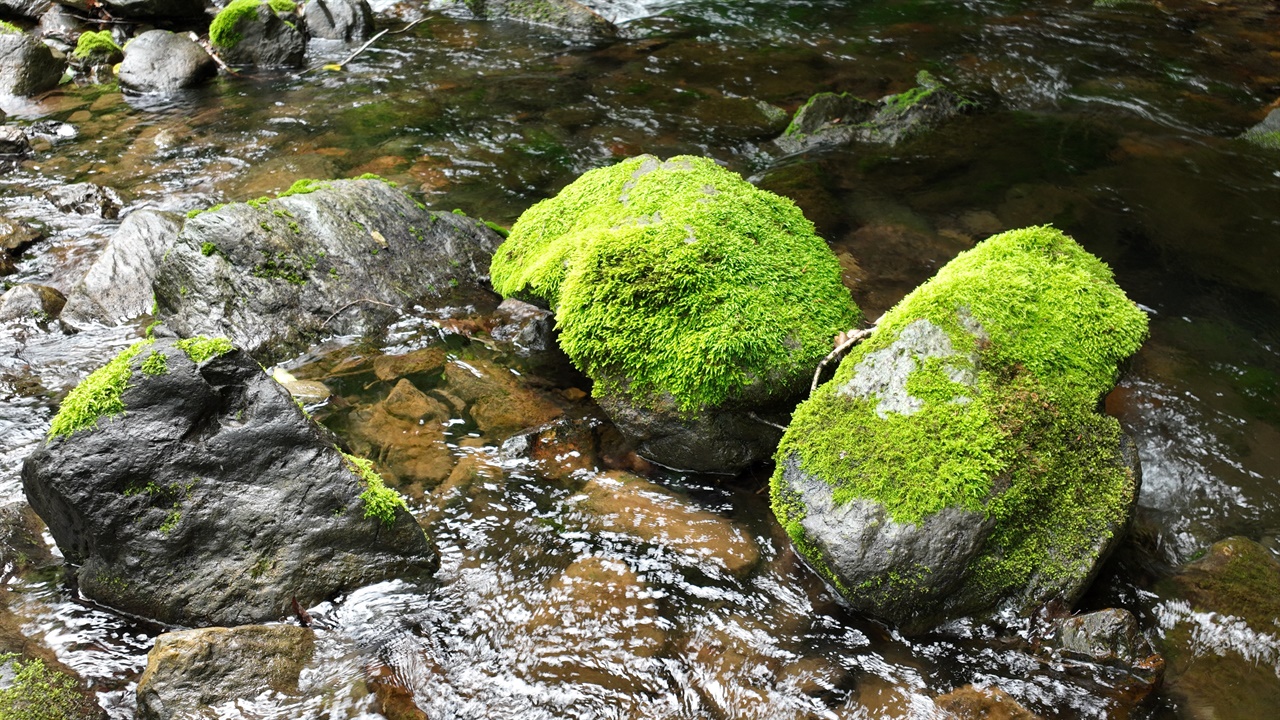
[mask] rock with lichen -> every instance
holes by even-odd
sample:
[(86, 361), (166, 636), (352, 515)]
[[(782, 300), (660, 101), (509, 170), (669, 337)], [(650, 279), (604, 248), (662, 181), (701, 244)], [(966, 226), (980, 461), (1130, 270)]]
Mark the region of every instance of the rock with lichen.
[(389, 577), (414, 578), (435, 570), (436, 554), (399, 495), (385, 486), (368, 460), (342, 454), (334, 436), (310, 420), (288, 394), (248, 356), (224, 339), (141, 340), (85, 379), (63, 401), (45, 442), (23, 462), (23, 488), (68, 562), (77, 568), (78, 587), (86, 597), (131, 614), (184, 625), (233, 625), (274, 620), (290, 612), (292, 598), (305, 606)]
[(23, 32), (9, 23), (0, 22), (0, 95), (31, 96), (51, 89), (57, 85), (66, 69), (66, 63), (56, 58), (51, 50), (29, 33)]
[(806, 388), (816, 365), (831, 349), (832, 338), (858, 321), (861, 315), (840, 280), (839, 262), (793, 202), (759, 189), (707, 159), (684, 156), (665, 161), (643, 155), (585, 174), (555, 197), (533, 206), (519, 218), (492, 263), (493, 285), (501, 294), (549, 307), (556, 315), (561, 349), (594, 382), (594, 398), (624, 432), (640, 440), (639, 453), (665, 466), (730, 473), (770, 455), (780, 433), (766, 420), (785, 415)]
[(929, 128), (935, 127), (970, 107), (973, 103), (951, 91), (938, 79), (926, 71), (921, 71), (916, 78), (916, 86), (906, 91), (872, 102), (847, 93), (824, 92), (813, 95), (796, 113), (783, 135), (774, 140), (774, 144), (785, 153), (797, 153), (817, 148), (844, 145), (855, 141), (894, 145)]
[(300, 180), (279, 196), (217, 206), (189, 216), (157, 270), (154, 287), (160, 316), (180, 335), (224, 335), (265, 363), (300, 350), (322, 335), (380, 333), (403, 308), (472, 293), (492, 294), (484, 287), (490, 255), (502, 238), (480, 222), (458, 214), (429, 211), (395, 186), (378, 178), (328, 181)]
[(916, 632), (958, 616), (990, 614), (1008, 608), (1025, 613), (1051, 598), (1074, 603), (1124, 532), (1140, 482), (1136, 453), (1115, 419), (1097, 413), (1098, 401), (1115, 383), (1118, 365), (1137, 350), (1146, 335), (1147, 318), (1114, 282), (1109, 268), (1055, 228), (1035, 227), (999, 234), (959, 256), (885, 315), (872, 336), (846, 356), (833, 378), (798, 408), (777, 453), (772, 489), (773, 510), (801, 554), (858, 610)]
[(233, 0), (216, 15), (209, 28), (209, 43), (226, 63), (233, 66), (269, 67), (297, 67), (303, 64), (307, 40), (297, 26), (296, 3), (291, 0)]
[(1280, 107), (1271, 111), (1261, 122), (1247, 130), (1241, 137), (1245, 140), (1264, 148), (1275, 150), (1280, 150)]

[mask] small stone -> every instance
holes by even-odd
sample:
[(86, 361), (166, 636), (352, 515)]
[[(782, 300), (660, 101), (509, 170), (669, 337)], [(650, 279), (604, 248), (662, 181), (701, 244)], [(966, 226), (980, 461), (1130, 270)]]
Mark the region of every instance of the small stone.
[(25, 133), (18, 126), (0, 126), (0, 155), (13, 156), (25, 156), (31, 153), (31, 146)]
[(95, 215), (104, 219), (113, 219), (118, 218), (123, 202), (114, 189), (90, 183), (79, 183), (57, 187), (45, 192), (45, 197), (56, 207), (64, 212), (86, 215)]
[(55, 288), (40, 285), (23, 283), (13, 287), (0, 295), (0, 321), (9, 321), (31, 319), (44, 323), (57, 318), (66, 302), (66, 298)]

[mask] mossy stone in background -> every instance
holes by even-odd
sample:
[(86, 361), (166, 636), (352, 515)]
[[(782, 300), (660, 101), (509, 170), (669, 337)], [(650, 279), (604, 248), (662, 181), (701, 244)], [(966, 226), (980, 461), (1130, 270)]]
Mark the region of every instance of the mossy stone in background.
[[(793, 202), (757, 188), (708, 159), (683, 156), (664, 161), (643, 155), (585, 174), (555, 197), (533, 206), (520, 217), (495, 255), (491, 269), (494, 287), (502, 294), (549, 306), (556, 314), (562, 350), (595, 382), (593, 393), (622, 429), (645, 440), (641, 452), (664, 464), (693, 469), (730, 471), (769, 454), (777, 436), (740, 442), (731, 438), (770, 428), (757, 420), (728, 420), (726, 413), (742, 416), (756, 409), (788, 409), (805, 387), (818, 361), (830, 351), (834, 335), (862, 319), (841, 280), (838, 261)], [(696, 448), (717, 443), (717, 438), (734, 446), (728, 453)], [(711, 434), (698, 440), (696, 427)]]
[(1008, 605), (1022, 612), (1056, 596), (1071, 604), (1080, 594), (1125, 528), (1139, 483), (1136, 455), (1115, 420), (1097, 413), (1098, 399), (1114, 385), (1119, 363), (1136, 351), (1146, 335), (1147, 318), (1113, 281), (1109, 268), (1055, 228), (1035, 227), (998, 234), (958, 257), (882, 317), (874, 335), (847, 356), (832, 379), (798, 408), (779, 449), (772, 485), (774, 511), (802, 554), (860, 610), (915, 630), (967, 613), (989, 613)]

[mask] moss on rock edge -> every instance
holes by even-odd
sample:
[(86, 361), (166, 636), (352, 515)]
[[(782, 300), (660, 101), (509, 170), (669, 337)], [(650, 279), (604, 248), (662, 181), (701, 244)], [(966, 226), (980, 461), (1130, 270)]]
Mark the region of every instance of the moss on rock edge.
[(215, 16), (209, 27), (209, 40), (213, 46), (226, 49), (234, 48), (244, 38), (236, 28), (240, 21), (251, 15), (257, 16), (259, 6), (266, 5), (273, 12), (277, 14), (294, 12), (297, 6), (293, 0), (233, 0)]
[(82, 32), (71, 55), (77, 59), (88, 60), (95, 57), (107, 60), (122, 57), (123, 50), (115, 42), (110, 31), (104, 30), (96, 32), (90, 31)]
[(663, 162), (649, 155), (586, 173), (555, 197), (533, 206), (522, 215), (494, 257), (491, 269), (494, 287), (505, 296), (546, 301), (556, 313), (562, 350), (595, 382), (594, 395), (621, 393), (643, 407), (668, 397), (686, 415), (739, 398), (748, 386), (765, 387), (770, 394), (798, 387), (830, 348), (833, 335), (854, 325), (862, 317), (841, 282), (838, 261), (792, 201), (757, 188), (705, 158), (682, 156)]
[[(848, 597), (864, 589), (850, 587), (827, 566), (804, 527), (805, 509), (783, 475), (789, 458), (807, 474), (829, 484), (836, 504), (864, 498), (880, 503), (894, 522), (914, 525), (947, 507), (958, 507), (994, 518), (996, 527), (968, 571), (969, 583), (990, 596), (1017, 594), (1029, 584), (1047, 586), (1088, 575), (1098, 549), (1125, 520), (1137, 488), (1120, 455), (1119, 423), (1096, 412), (1098, 399), (1114, 385), (1117, 365), (1136, 351), (1147, 334), (1147, 318), (1116, 286), (1108, 267), (1055, 228), (1033, 227), (996, 235), (954, 259), (932, 279), (911, 293), (882, 318), (874, 334), (843, 361), (834, 378), (798, 408), (778, 450), (772, 497), (775, 514), (802, 553)], [(891, 347), (909, 325), (925, 319), (945, 332), (956, 354), (915, 363), (906, 380), (907, 393), (923, 402), (915, 413), (878, 412), (881, 398), (844, 391), (867, 356)], [(910, 594), (909, 582), (880, 578), (886, 594)], [(972, 384), (957, 383), (953, 377), (967, 374)]]
[(132, 373), (131, 363), (133, 358), (155, 341), (147, 338), (132, 345), (102, 367), (90, 374), (67, 395), (62, 402), (59, 411), (52, 420), (47, 439), (69, 436), (78, 431), (95, 427), (100, 419), (124, 413), (125, 407), (121, 399)]

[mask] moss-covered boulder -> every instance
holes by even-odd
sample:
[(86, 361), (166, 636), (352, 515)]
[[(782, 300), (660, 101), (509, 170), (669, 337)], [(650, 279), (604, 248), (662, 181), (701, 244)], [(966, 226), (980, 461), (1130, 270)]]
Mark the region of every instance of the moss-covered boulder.
[(232, 0), (212, 21), (209, 30), (210, 44), (226, 63), (233, 66), (278, 67), (296, 67), (303, 64), (307, 40), (297, 26), (296, 3), (291, 0)]
[(71, 54), (72, 63), (83, 66), (90, 66), (119, 63), (123, 58), (123, 52), (121, 48), (115, 41), (110, 31), (87, 31), (80, 34), (75, 47)]
[(803, 556), (859, 610), (915, 631), (958, 616), (1011, 608), (1024, 612), (1052, 598), (1074, 603), (1124, 531), (1140, 482), (1136, 453), (1115, 420), (1097, 412), (1100, 397), (1114, 385), (1118, 364), (1137, 350), (1146, 335), (1147, 317), (1119, 290), (1107, 266), (1052, 227), (1035, 227), (998, 234), (959, 256), (882, 317), (874, 334), (845, 358), (833, 378), (798, 408), (779, 449), (772, 485), (773, 510)]
[(788, 411), (806, 387), (817, 362), (830, 351), (834, 335), (858, 322), (860, 314), (840, 280), (839, 263), (793, 202), (756, 188), (708, 159), (685, 156), (667, 161), (646, 155), (586, 173), (559, 194), (526, 210), (496, 253), (490, 271), (498, 292), (548, 306), (555, 312), (561, 349), (594, 381), (593, 395), (620, 428), (643, 441), (639, 451), (661, 464), (694, 470), (732, 471), (769, 456), (778, 438), (777, 430), (759, 418), (775, 411)]
[(394, 577), (415, 578), (435, 570), (435, 552), (398, 494), (385, 486), (368, 461), (341, 453), (333, 435), (310, 420), (286, 391), (244, 353), (222, 338), (140, 340), (89, 376), (66, 397), (51, 424), (47, 442), (24, 460), (22, 486), (33, 509), (41, 516), (66, 560), (77, 567), (78, 588), (85, 596), (131, 614), (184, 625), (233, 625), (274, 620), (289, 613), (293, 598), (306, 606), (365, 585)]

